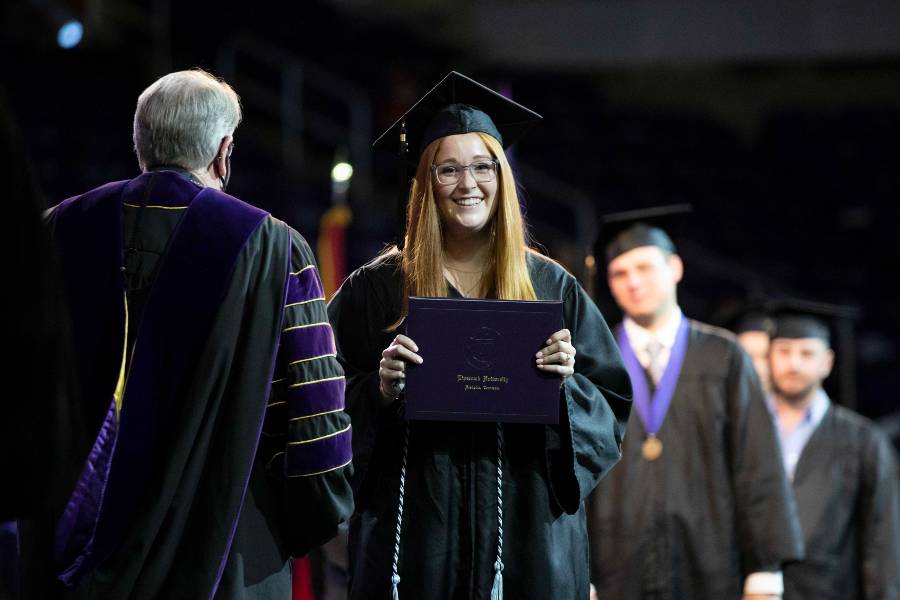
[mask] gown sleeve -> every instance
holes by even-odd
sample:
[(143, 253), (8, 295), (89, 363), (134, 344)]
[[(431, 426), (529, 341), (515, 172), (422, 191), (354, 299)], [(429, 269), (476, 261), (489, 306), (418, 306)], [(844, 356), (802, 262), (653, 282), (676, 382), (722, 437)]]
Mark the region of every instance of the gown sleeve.
[(284, 490), (288, 547), (292, 555), (300, 556), (336, 535), (341, 524), (349, 519), (353, 509), (352, 492), (349, 481), (351, 474), (351, 419), (344, 411), (344, 374), (337, 360), (332, 331), (328, 321), (323, 289), (311, 249), (299, 234), (291, 230), (292, 250), (282, 328), (260, 453), (267, 452), (263, 457), (268, 475), (280, 483)]
[(564, 325), (571, 331), (573, 345), (576, 349), (575, 373), (564, 381), (561, 391), (560, 425), (547, 427), (548, 464), (552, 491), (560, 509), (573, 515), (597, 484), (621, 458), (621, 447), (631, 407), (631, 385), (617, 346), (602, 314), (580, 285), (573, 281), (564, 297)]
[(886, 598), (900, 598), (900, 511), (900, 499), (898, 495), (898, 478), (896, 455), (887, 437), (878, 431), (873, 431), (863, 451), (863, 476), (859, 516), (861, 557), (862, 597), (866, 600)]

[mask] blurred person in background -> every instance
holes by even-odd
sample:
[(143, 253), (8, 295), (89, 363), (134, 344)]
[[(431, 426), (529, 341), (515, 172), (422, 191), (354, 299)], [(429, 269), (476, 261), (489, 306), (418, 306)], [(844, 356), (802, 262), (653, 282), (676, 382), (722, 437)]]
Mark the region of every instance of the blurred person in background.
[(771, 394), (771, 379), (769, 369), (769, 350), (773, 325), (772, 318), (762, 312), (750, 312), (743, 316), (737, 323), (734, 331), (738, 341), (750, 357), (754, 368), (760, 380), (765, 395)]
[(616, 333), (634, 390), (635, 409), (628, 426), (621, 463), (598, 486), (588, 503), (591, 546), (592, 579), (600, 600), (721, 600), (727, 598), (779, 598), (783, 590), (780, 570), (785, 563), (802, 557), (802, 545), (792, 497), (782, 468), (778, 444), (758, 380), (749, 359), (730, 333), (687, 318), (678, 306), (677, 287), (684, 273), (683, 263), (663, 225), (677, 225), (687, 207), (675, 206), (631, 211), (605, 217), (602, 231), (610, 292), (626, 317)]
[(888, 437), (869, 420), (833, 402), (822, 387), (834, 364), (831, 336), (824, 315), (783, 309), (776, 319), (769, 357), (773, 388), (770, 405), (781, 443), (785, 470), (792, 482), (806, 548), (806, 560), (785, 569), (785, 600), (803, 600), (809, 598), (839, 598), (843, 600), (900, 600), (900, 495), (897, 478), (897, 457)]

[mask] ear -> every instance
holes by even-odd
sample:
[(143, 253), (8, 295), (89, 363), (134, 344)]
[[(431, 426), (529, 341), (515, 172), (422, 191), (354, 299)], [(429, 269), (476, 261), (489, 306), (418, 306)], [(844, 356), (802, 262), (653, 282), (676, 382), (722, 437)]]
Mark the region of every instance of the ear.
[(229, 149), (234, 141), (232, 135), (228, 135), (223, 137), (219, 147), (217, 153), (210, 166), (211, 173), (216, 179), (224, 177), (227, 173), (227, 162)]
[(684, 267), (683, 262), (679, 255), (673, 254), (668, 257), (667, 261), (670, 269), (672, 270), (674, 281), (676, 284), (680, 282), (683, 276)]
[(835, 355), (833, 350), (829, 348), (827, 351), (823, 361), (821, 376), (821, 379), (824, 381), (830, 374), (833, 368)]

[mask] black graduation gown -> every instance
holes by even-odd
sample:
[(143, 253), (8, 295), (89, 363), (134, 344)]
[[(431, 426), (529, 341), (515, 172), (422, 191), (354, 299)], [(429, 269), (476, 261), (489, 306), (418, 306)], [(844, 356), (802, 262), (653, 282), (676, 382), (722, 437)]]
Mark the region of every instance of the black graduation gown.
[(801, 526), (806, 546), (806, 559), (785, 569), (785, 600), (900, 600), (900, 504), (898, 500), (897, 463), (891, 442), (870, 421), (833, 403), (805, 447), (797, 464), (793, 484)]
[[(575, 375), (567, 379), (560, 396), (560, 426), (504, 424), (503, 428), (505, 448), (503, 470), (504, 591), (506, 599), (583, 600), (588, 596), (588, 552), (583, 500), (619, 459), (622, 435), (630, 408), (630, 385), (613, 337), (595, 305), (572, 276), (549, 259), (528, 253), (529, 272), (538, 298), (563, 300), (565, 326), (571, 330), (577, 352)], [(497, 546), (497, 425), (491, 424), (418, 422), (410, 422), (405, 503), (399, 561), (400, 599), (488, 599), (491, 590)], [(338, 354), (348, 378), (347, 410), (352, 417), (356, 508), (350, 531), (351, 599), (389, 598), (405, 423), (398, 415), (397, 405), (380, 410), (377, 371), (381, 353), (395, 335), (384, 330), (400, 317), (401, 281), (396, 254), (361, 267), (348, 278), (330, 304), (329, 311), (338, 344)]]
[(794, 506), (782, 466), (779, 446), (759, 383), (748, 357), (726, 332), (691, 320), (687, 351), (672, 402), (658, 435), (663, 444), (663, 454), (655, 461), (645, 461), (640, 452), (646, 433), (636, 412), (629, 421), (621, 464), (598, 486), (589, 502), (592, 577), (600, 599), (725, 600), (741, 598), (744, 577), (754, 571), (779, 568), (784, 561), (800, 558), (802, 547)]

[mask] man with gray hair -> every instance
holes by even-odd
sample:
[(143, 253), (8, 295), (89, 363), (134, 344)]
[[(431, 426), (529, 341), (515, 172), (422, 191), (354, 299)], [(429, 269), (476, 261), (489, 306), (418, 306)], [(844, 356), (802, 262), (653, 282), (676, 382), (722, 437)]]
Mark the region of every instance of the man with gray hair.
[(344, 375), (337, 361), (321, 283), (311, 250), (301, 235), (270, 215), (227, 194), (234, 131), (241, 119), (240, 102), (232, 87), (199, 69), (166, 74), (140, 94), (134, 120), (134, 143), (142, 174), (131, 180), (110, 183), (56, 205), (46, 217), (61, 255), (62, 278), (72, 322), (77, 380), (76, 407), (89, 427), (76, 484), (50, 513), (25, 524), (23, 533), (24, 597), (113, 599), (198, 598), (291, 598), (289, 556), (303, 554), (332, 537), (352, 512), (350, 419), (344, 412)]

